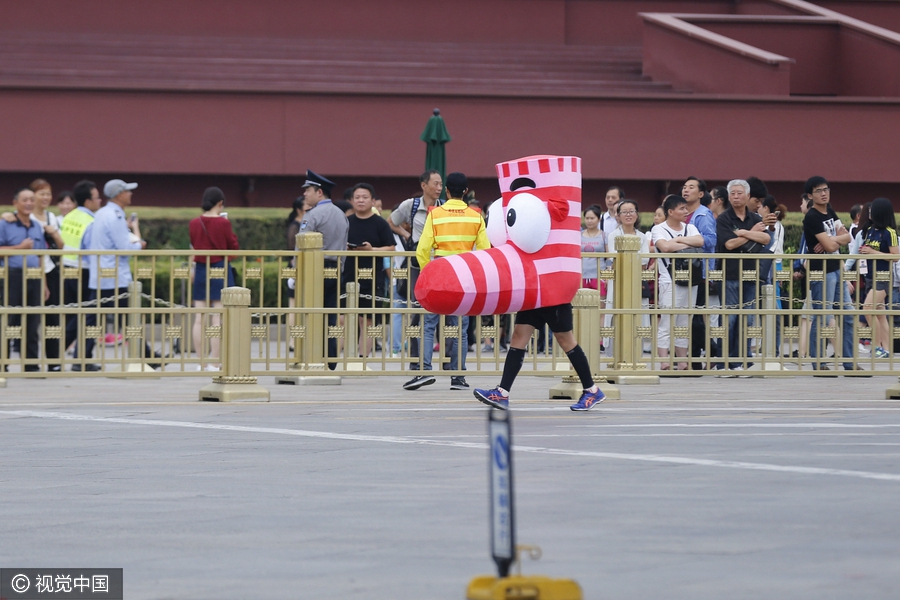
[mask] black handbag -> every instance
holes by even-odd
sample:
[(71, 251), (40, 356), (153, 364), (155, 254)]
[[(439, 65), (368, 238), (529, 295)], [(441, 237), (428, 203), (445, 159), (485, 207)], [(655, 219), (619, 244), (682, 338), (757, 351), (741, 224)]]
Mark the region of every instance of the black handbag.
[[(703, 267), (701, 258), (681, 257), (674, 258), (674, 266), (676, 271), (681, 271), (690, 270), (690, 276), (688, 281), (680, 280), (675, 281), (676, 285), (685, 287), (699, 285), (703, 280)], [(687, 254), (695, 253), (699, 254), (703, 254), (703, 249), (696, 247), (689, 247), (678, 251), (678, 253)], [(666, 229), (666, 232), (674, 241), (675, 237)]]
[[(701, 258), (675, 258), (675, 270), (690, 270), (690, 276), (688, 281), (680, 280), (676, 280), (675, 284), (681, 286), (693, 286), (700, 285), (703, 280), (703, 267)], [(702, 248), (685, 248), (678, 253), (703, 253)]]
[[(415, 215), (421, 203), (422, 198), (418, 197), (413, 200), (409, 218), (410, 236), (402, 240), (402, 245), (404, 250), (410, 252), (415, 252), (417, 248), (418, 242), (413, 240), (414, 221)], [(419, 267), (416, 257), (404, 257), (399, 268), (403, 269), (407, 269), (409, 275), (411, 275), (410, 268), (418, 269)], [(407, 297), (408, 289), (409, 277), (398, 280), (397, 287), (397, 294), (402, 298)]]
[[(767, 249), (761, 243), (754, 241), (749, 241), (739, 248), (742, 254), (759, 254), (765, 256), (770, 256), (774, 254), (771, 250)], [(772, 271), (773, 258), (760, 258), (755, 266), (756, 267), (759, 281), (764, 283), (767, 279), (768, 274)], [(752, 262), (749, 266), (744, 261), (744, 269), (748, 266), (752, 269)]]
[[(401, 298), (405, 298), (407, 295), (410, 278), (412, 274), (410, 269), (418, 269), (418, 263), (416, 257), (404, 257), (402, 262), (399, 268), (408, 270), (408, 278), (399, 279), (397, 285), (397, 293)], [(417, 242), (412, 242), (412, 234), (410, 237), (403, 240), (403, 247), (405, 251), (415, 251), (417, 247)]]

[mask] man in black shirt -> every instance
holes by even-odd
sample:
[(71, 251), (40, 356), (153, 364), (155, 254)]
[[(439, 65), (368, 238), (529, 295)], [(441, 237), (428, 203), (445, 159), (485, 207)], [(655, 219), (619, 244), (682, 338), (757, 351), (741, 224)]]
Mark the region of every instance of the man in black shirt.
[[(840, 246), (848, 244), (851, 239), (849, 233), (830, 206), (830, 191), (828, 183), (823, 177), (815, 176), (806, 181), (805, 192), (812, 200), (812, 205), (803, 220), (803, 229), (807, 247), (806, 253), (815, 255), (832, 254), (839, 254)], [(848, 311), (852, 309), (849, 287), (842, 279), (842, 261), (838, 258), (825, 260), (809, 258), (808, 263), (808, 271), (824, 271), (824, 282), (820, 279), (809, 276), (809, 293), (811, 309), (820, 311), (843, 308)], [(817, 337), (823, 315), (819, 314), (811, 318), (809, 355), (813, 358), (824, 355), (826, 340)], [(847, 359), (853, 356), (853, 317), (849, 313), (843, 315), (842, 356)], [(813, 361), (813, 369), (828, 370), (828, 366)], [(853, 362), (844, 362), (844, 370), (854, 370)], [(837, 354), (837, 343), (835, 343), (835, 353)]]
[[(752, 249), (754, 254), (770, 242), (770, 237), (759, 215), (751, 212), (747, 209), (750, 190), (749, 184), (743, 180), (733, 180), (728, 184), (727, 189), (731, 206), (719, 215), (716, 222), (717, 232), (717, 253), (732, 253), (739, 256)], [(753, 310), (756, 306), (756, 278), (742, 279), (742, 270), (757, 270), (757, 260), (750, 260), (736, 257), (723, 259), (725, 307), (731, 309)], [(740, 357), (741, 338), (746, 326), (752, 323), (752, 315), (747, 316), (732, 314), (728, 316), (728, 357)], [(741, 362), (729, 362), (729, 369), (742, 370)], [(750, 355), (750, 339), (746, 338), (747, 357)]]
[[(373, 211), (374, 201), (374, 187), (367, 183), (359, 183), (353, 187), (352, 199), (353, 213), (347, 217), (349, 225), (347, 243), (348, 250), (371, 252), (393, 251), (395, 247), (393, 232), (385, 220)], [(344, 287), (347, 282), (357, 282), (360, 297), (359, 306), (375, 308), (385, 305), (375, 297), (386, 297), (387, 293), (384, 288), (383, 257), (359, 256), (350, 256), (344, 263), (343, 277)], [(360, 314), (359, 319), (359, 352), (365, 356), (369, 356), (374, 339), (366, 335), (365, 327), (372, 327), (372, 316)]]

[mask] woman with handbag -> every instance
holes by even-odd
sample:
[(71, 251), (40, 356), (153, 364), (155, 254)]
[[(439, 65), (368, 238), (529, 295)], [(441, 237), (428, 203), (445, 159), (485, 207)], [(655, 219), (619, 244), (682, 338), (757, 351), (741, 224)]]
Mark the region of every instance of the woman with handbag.
[[(653, 227), (651, 233), (655, 249), (661, 253), (681, 252), (687, 249), (702, 248), (704, 241), (702, 236), (694, 225), (685, 223), (688, 214), (686, 200), (680, 196), (671, 194), (664, 199), (663, 210), (666, 215), (666, 221)], [(695, 287), (688, 285), (673, 284), (673, 259), (661, 258), (656, 261), (661, 267), (658, 274), (658, 305), (662, 308), (693, 308), (696, 302)], [(663, 311), (658, 324), (657, 339), (657, 349), (659, 357), (668, 357), (670, 353), (670, 333), (671, 315)], [(688, 353), (689, 342), (688, 338), (675, 338), (675, 356), (686, 357)], [(687, 328), (689, 324), (689, 314), (680, 314), (675, 317), (675, 326)], [(677, 370), (687, 370), (688, 366), (687, 362), (679, 362)], [(661, 369), (668, 370), (670, 364), (662, 362)]]
[[(651, 240), (649, 234), (641, 232), (637, 227), (640, 216), (639, 209), (635, 200), (625, 199), (618, 203), (616, 207), (616, 212), (619, 224), (609, 235), (607, 242), (609, 252), (617, 252), (616, 243), (617, 238), (623, 235), (637, 236), (641, 238), (642, 270), (647, 270), (650, 264)], [(644, 283), (652, 283), (642, 281), (642, 308), (649, 308), (650, 294), (644, 294)], [(608, 295), (610, 299), (614, 299), (614, 287), (613, 282), (609, 282), (608, 289)], [(613, 341), (611, 338), (606, 345), (606, 352), (611, 354)], [(649, 315), (645, 314), (642, 318), (642, 325), (649, 326)], [(607, 306), (614, 307), (609, 302)]]
[[(239, 244), (226, 213), (223, 213), (225, 197), (221, 189), (211, 186), (204, 191), (201, 207), (204, 213), (189, 223), (191, 246), (194, 250), (239, 250)], [(222, 307), (221, 294), (226, 282), (229, 287), (236, 285), (234, 268), (227, 263), (235, 257), (215, 256), (193, 256), (194, 272), (192, 289), (193, 307)], [(219, 364), (205, 363), (205, 349), (202, 335), (205, 325), (207, 314), (197, 313), (192, 332), (194, 350), (200, 358), (201, 369), (217, 372), (220, 368)], [(217, 363), (219, 358), (219, 338), (210, 338), (208, 358)], [(208, 277), (209, 271), (214, 268), (225, 268), (224, 277)], [(211, 316), (212, 325), (220, 325), (220, 318), (218, 314)]]
[[(39, 223), (43, 230), (48, 249), (62, 249), (64, 244), (59, 231), (60, 219), (47, 209), (53, 200), (52, 189), (49, 183), (43, 179), (36, 179), (29, 187), (35, 194), (34, 210), (31, 215), (31, 220)], [(46, 300), (45, 305), (50, 306), (59, 306), (61, 297), (61, 285), (59, 264), (60, 256), (52, 257), (45, 255), (43, 263), (47, 287), (49, 291), (49, 296)], [(60, 326), (59, 312), (55, 311), (46, 313), (43, 324), (45, 333), (44, 348), (44, 356), (47, 360), (56, 362), (60, 357), (60, 338), (50, 338), (46, 336), (47, 328)], [(57, 363), (48, 365), (48, 371), (61, 371), (61, 365)]]

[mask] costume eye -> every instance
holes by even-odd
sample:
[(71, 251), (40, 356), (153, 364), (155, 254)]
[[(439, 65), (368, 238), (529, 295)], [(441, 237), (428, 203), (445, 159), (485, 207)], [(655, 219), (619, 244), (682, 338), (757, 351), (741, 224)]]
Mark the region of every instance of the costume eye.
[(551, 228), (551, 220), (549, 212), (545, 203), (534, 195), (526, 192), (518, 194), (509, 201), (506, 212), (506, 222), (507, 234), (512, 242), (523, 251), (530, 254), (538, 251), (546, 244)]
[(502, 204), (502, 198), (499, 198), (490, 205), (487, 211), (487, 216), (486, 231), (490, 242), (492, 246), (496, 247), (507, 243), (508, 239), (507, 235), (504, 211)]

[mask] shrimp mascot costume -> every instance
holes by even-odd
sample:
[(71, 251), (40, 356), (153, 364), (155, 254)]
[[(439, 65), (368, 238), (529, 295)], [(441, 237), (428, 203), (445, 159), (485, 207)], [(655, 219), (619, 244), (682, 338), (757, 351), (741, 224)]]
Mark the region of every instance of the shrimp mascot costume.
[(502, 197), (493, 203), (488, 212), (487, 233), (493, 247), (435, 259), (427, 264), (419, 276), (415, 290), (417, 301), (428, 311), (436, 314), (468, 316), (500, 314), (570, 303), (581, 284), (581, 158), (541, 155), (521, 158), (496, 165)]

